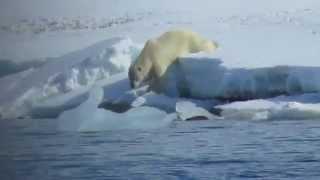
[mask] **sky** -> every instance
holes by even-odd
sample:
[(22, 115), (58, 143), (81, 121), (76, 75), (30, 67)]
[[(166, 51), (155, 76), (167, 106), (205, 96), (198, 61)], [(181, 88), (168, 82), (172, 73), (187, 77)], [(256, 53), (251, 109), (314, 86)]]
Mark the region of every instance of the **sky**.
[(14, 19), (37, 17), (58, 16), (81, 16), (85, 15), (92, 16), (106, 16), (134, 12), (144, 10), (160, 9), (165, 10), (186, 10), (193, 11), (197, 10), (202, 11), (219, 11), (228, 13), (232, 12), (239, 13), (246, 11), (256, 11), (284, 9), (309, 7), (320, 8), (320, 3), (316, 3), (318, 0), (267, 0), (263, 1), (249, 0), (184, 0), (177, 0), (173, 1), (169, 0), (147, 0), (149, 1), (143, 0), (0, 0), (0, 20), (3, 22), (9, 22)]
[[(181, 2), (181, 0), (176, 1), (173, 3), (168, 0), (161, 1), (131, 0), (0, 0), (1, 4), (0, 9), (0, 16), (3, 18), (13, 18), (45, 16), (77, 16), (82, 15), (101, 16), (122, 14), (122, 13), (139, 11), (144, 10), (149, 10), (162, 8), (167, 9), (171, 7), (174, 8), (179, 8), (176, 4), (177, 2)], [(186, 7), (185, 5), (181, 5), (182, 8)]]

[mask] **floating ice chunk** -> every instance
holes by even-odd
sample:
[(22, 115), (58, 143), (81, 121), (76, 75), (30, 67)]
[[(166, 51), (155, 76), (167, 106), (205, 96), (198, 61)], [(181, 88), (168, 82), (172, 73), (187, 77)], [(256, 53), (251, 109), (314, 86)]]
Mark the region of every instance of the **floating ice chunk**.
[[(107, 130), (130, 129), (152, 129), (157, 128), (164, 127), (170, 124), (174, 119), (175, 121), (175, 116), (169, 115), (165, 112), (155, 108), (149, 107), (140, 107), (136, 108), (133, 108), (126, 112), (122, 114), (116, 113), (110, 111), (104, 110), (98, 109), (100, 110), (94, 112), (99, 114), (98, 118), (93, 118), (84, 120), (80, 126), (79, 131), (100, 131)], [(95, 114), (94, 117), (97, 117)]]
[(215, 108), (221, 109), (221, 115), (227, 119), (251, 119), (255, 120), (268, 119), (316, 119), (320, 118), (320, 98), (319, 94), (304, 94), (299, 96), (283, 96), (262, 100), (252, 100), (240, 102), (235, 102), (228, 104), (216, 106)]
[(105, 130), (126, 129), (142, 129), (157, 128), (161, 127), (166, 126), (175, 119), (175, 115), (167, 115), (167, 113), (158, 109), (150, 107), (140, 107), (131, 109), (125, 113), (117, 113), (102, 109), (99, 109), (98, 106), (103, 99), (103, 90), (100, 88), (95, 88), (90, 91), (90, 95), (89, 99), (78, 107), (69, 111), (65, 111), (59, 118), (59, 129), (67, 131), (101, 131)]
[(236, 119), (245, 120), (249, 119), (256, 120), (268, 119), (269, 115), (269, 110), (273, 109), (277, 109), (281, 108), (284, 104), (285, 103), (279, 103), (268, 100), (258, 99), (259, 100), (254, 100), (239, 102), (234, 102), (229, 104), (216, 106), (215, 108), (220, 109), (222, 110), (220, 114), (223, 117), (227, 119)]
[(221, 117), (216, 116), (212, 114), (205, 109), (197, 106), (193, 103), (188, 101), (181, 101), (176, 104), (176, 111), (179, 118), (179, 119), (184, 120), (204, 119), (208, 119), (210, 120), (217, 119), (221, 119)]

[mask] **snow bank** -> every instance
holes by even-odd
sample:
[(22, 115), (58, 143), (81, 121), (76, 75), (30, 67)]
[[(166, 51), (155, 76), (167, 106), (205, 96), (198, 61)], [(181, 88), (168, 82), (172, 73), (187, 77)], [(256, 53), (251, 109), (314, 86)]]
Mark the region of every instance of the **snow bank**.
[[(5, 118), (12, 118), (22, 116), (31, 115), (35, 113), (29, 113), (35, 109), (41, 109), (41, 106), (49, 107), (55, 104), (60, 104), (58, 108), (59, 109), (75, 106), (84, 101), (83, 94), (86, 90), (97, 82), (106, 79), (115, 74), (126, 72), (131, 62), (139, 53), (141, 46), (134, 44), (130, 39), (118, 38), (113, 38), (93, 45), (87, 48), (63, 56), (49, 62), (42, 67), (26, 73), (20, 73), (0, 79), (0, 104), (2, 111), (0, 114)], [(81, 96), (80, 100), (74, 100), (76, 94)], [(65, 102), (73, 98), (71, 105)], [(54, 101), (50, 106), (48, 101)], [(60, 99), (58, 103), (56, 99)]]

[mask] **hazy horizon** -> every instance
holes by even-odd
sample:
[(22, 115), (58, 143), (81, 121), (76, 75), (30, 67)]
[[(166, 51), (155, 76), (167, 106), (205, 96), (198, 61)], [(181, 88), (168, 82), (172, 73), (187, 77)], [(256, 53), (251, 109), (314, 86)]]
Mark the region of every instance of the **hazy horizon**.
[[(134, 1), (120, 0), (75, 0), (57, 0), (53, 1), (49, 0), (1, 0), (0, 13), (0, 22), (9, 22), (14, 20), (26, 18), (43, 17), (78, 16), (104, 16), (113, 15), (115, 16), (120, 14), (137, 12), (145, 10), (173, 10), (200, 11), (204, 10), (211, 11), (219, 11), (219, 14), (225, 12), (229, 13), (254, 12), (260, 12), (268, 9), (277, 10), (282, 9), (306, 8), (311, 7), (315, 8), (320, 7), (320, 3), (315, 3), (315, 0), (308, 0), (302, 1), (296, 0), (292, 0), (289, 7), (284, 1), (272, 0), (259, 2), (252, 0), (246, 0), (247, 4), (242, 0), (229, 0), (231, 3), (219, 3), (219, 1), (201, 0), (196, 2), (179, 0), (173, 2), (169, 0), (159, 1), (148, 1), (138, 0)], [(247, 7), (248, 1), (254, 8)]]

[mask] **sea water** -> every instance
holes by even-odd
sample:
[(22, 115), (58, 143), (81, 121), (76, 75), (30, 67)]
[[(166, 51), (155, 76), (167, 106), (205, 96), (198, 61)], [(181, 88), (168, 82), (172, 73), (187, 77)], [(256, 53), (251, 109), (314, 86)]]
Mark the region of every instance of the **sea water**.
[(184, 179), (188, 180), (201, 179), (233, 180), (238, 179), (296, 179), (307, 180), (320, 178), (320, 119), (295, 121), (291, 120), (263, 121), (229, 120), (194, 121), (175, 121), (168, 126), (154, 129), (116, 130), (97, 132), (65, 132), (57, 130), (57, 122), (53, 119), (13, 119), (0, 121), (0, 180), (21, 179), (25, 180), (78, 179), (105, 179), (116, 180), (124, 179), (149, 180), (162, 179), (169, 180)]

